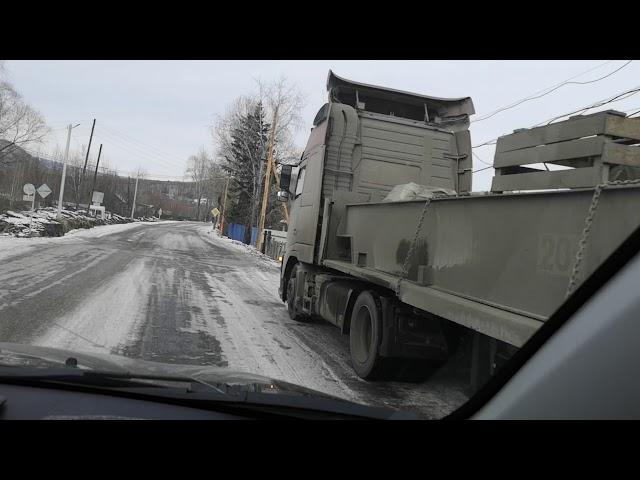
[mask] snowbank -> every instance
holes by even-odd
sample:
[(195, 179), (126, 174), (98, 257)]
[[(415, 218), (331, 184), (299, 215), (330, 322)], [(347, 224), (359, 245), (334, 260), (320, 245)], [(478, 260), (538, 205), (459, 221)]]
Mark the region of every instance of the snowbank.
[(136, 222), (160, 222), (156, 217), (145, 217), (133, 219), (110, 213), (108, 218), (98, 218), (87, 215), (84, 211), (77, 211), (62, 209), (61, 214), (61, 219), (57, 219), (57, 210), (50, 207), (30, 211), (24, 211), (20, 212), (8, 211), (4, 214), (0, 214), (0, 235), (6, 234), (18, 237), (58, 237), (77, 229), (88, 229), (97, 226), (120, 224), (126, 224)]
[(0, 261), (4, 258), (15, 255), (27, 253), (32, 250), (47, 246), (58, 245), (65, 242), (83, 241), (89, 239), (97, 238), (135, 228), (140, 226), (157, 224), (174, 223), (177, 221), (158, 221), (148, 222), (138, 221), (124, 224), (106, 225), (90, 229), (77, 229), (69, 231), (66, 235), (59, 237), (44, 237), (24, 238), (11, 235), (6, 235), (0, 234)]
[(208, 227), (204, 227), (200, 230), (200, 234), (210, 239), (214, 239), (215, 237), (216, 242), (222, 242), (224, 245), (241, 252), (246, 253), (275, 266), (280, 269), (280, 262), (279, 262), (264, 254), (263, 254), (254, 247), (232, 239), (220, 235), (218, 230), (213, 230), (209, 225)]
[(71, 230), (82, 228), (90, 228), (100, 225), (105, 225), (129, 223), (133, 220), (112, 213), (108, 218), (102, 219), (89, 216), (82, 212), (63, 209), (61, 213), (61, 218), (57, 219), (57, 210), (49, 207), (31, 211), (24, 211), (20, 212), (8, 211), (4, 214), (0, 214), (0, 234), (6, 234), (18, 237), (55, 237), (63, 235)]

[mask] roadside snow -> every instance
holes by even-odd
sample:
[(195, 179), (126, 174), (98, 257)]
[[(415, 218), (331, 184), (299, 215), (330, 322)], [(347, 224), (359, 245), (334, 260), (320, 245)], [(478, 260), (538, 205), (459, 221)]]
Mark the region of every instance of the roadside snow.
[(157, 225), (162, 224), (177, 223), (177, 221), (166, 220), (164, 221), (140, 222), (136, 222), (124, 224), (119, 224), (95, 227), (91, 229), (77, 229), (69, 231), (64, 237), (55, 237), (58, 238), (64, 238), (71, 235), (74, 238), (97, 238), (125, 231), (140, 225)]
[(213, 231), (211, 227), (203, 227), (198, 232), (209, 241), (214, 242), (218, 245), (221, 243), (226, 246), (240, 252), (251, 255), (275, 266), (279, 269), (281, 263), (260, 252), (254, 247), (229, 238), (225, 236), (221, 236), (217, 230)]
[(5, 258), (30, 252), (36, 249), (54, 245), (58, 245), (62, 243), (82, 241), (88, 239), (97, 238), (132, 229), (141, 226), (155, 225), (169, 223), (175, 223), (175, 221), (158, 221), (154, 222), (134, 222), (130, 223), (99, 226), (89, 229), (78, 229), (69, 231), (66, 235), (59, 237), (17, 237), (10, 235), (0, 235), (0, 261)]

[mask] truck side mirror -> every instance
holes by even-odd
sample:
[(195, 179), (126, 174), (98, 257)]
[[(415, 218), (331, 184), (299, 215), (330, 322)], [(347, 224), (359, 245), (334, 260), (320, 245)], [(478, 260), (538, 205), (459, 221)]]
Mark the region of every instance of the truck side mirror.
[(280, 190), (285, 192), (289, 192), (290, 185), (291, 181), (292, 169), (292, 165), (281, 165), (280, 182)]

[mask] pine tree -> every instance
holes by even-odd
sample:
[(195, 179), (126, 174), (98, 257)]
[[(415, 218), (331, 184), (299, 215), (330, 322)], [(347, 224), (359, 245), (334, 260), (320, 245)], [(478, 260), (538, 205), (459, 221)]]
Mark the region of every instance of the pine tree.
[(261, 194), (269, 130), (270, 126), (265, 120), (265, 113), (262, 105), (259, 101), (252, 110), (242, 117), (231, 133), (232, 143), (230, 151), (225, 157), (226, 163), (222, 166), (232, 179), (229, 188), (230, 197), (235, 198), (235, 202), (229, 206), (227, 217), (230, 222), (240, 223), (245, 225), (247, 231), (246, 236), (250, 238), (251, 227), (256, 226)]

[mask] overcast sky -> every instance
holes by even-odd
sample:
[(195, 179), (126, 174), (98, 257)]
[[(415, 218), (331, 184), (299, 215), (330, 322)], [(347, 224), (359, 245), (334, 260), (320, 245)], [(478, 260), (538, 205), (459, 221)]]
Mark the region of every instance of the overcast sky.
[[(303, 114), (307, 126), (297, 134), (298, 145), (303, 147), (316, 112), (326, 100), (326, 78), (329, 69), (347, 79), (440, 97), (472, 96), (476, 112), (475, 118), (587, 71), (573, 80), (583, 82), (599, 78), (623, 65), (625, 61), (594, 60), (590, 61), (18, 61), (12, 60), (5, 63), (9, 79), (28, 101), (43, 114), (54, 131), (43, 152), (52, 152), (58, 143), (63, 149), (66, 136), (65, 127), (68, 123), (82, 124), (73, 130), (72, 149), (87, 144), (93, 117), (97, 119), (92, 149), (92, 159), (97, 155), (97, 144), (103, 143), (103, 157), (111, 168), (116, 167), (125, 174), (142, 166), (153, 178), (182, 177), (187, 157), (203, 146), (210, 151), (214, 149), (210, 129), (214, 120), (235, 97), (255, 91), (255, 77), (267, 81), (285, 76), (306, 94), (307, 104)], [(472, 144), (476, 145), (518, 128), (525, 128), (640, 85), (640, 62), (634, 62), (600, 82), (582, 85), (566, 85), (550, 94), (471, 125)], [(640, 94), (592, 111), (608, 108), (632, 112), (640, 109)], [(493, 171), (489, 169), (474, 174), (474, 190), (488, 190)], [(493, 146), (475, 149), (476, 154), (488, 163), (493, 159)], [(485, 167), (474, 157), (474, 169)]]

